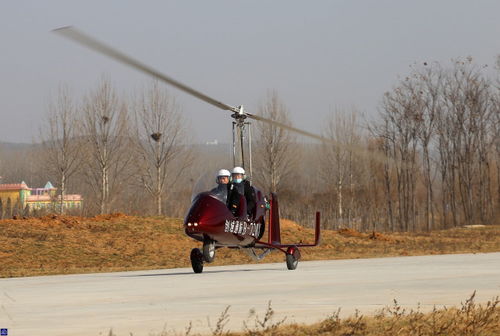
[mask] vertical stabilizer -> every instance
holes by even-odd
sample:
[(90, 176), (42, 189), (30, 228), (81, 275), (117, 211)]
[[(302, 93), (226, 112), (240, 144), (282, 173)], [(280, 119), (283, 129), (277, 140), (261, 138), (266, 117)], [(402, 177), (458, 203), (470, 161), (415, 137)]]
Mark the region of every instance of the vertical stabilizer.
[(271, 193), (270, 205), (269, 228), (269, 235), (268, 242), (271, 244), (281, 244), (280, 225), (279, 208), (278, 201), (277, 197), (275, 193)]

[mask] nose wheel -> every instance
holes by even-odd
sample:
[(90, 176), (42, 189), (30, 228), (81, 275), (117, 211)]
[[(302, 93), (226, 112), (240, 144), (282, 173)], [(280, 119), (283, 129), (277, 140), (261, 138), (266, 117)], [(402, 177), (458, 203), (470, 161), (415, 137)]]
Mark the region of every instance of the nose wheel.
[(195, 273), (202, 273), (203, 269), (203, 255), (199, 248), (193, 248), (190, 255), (191, 262), (192, 268)]

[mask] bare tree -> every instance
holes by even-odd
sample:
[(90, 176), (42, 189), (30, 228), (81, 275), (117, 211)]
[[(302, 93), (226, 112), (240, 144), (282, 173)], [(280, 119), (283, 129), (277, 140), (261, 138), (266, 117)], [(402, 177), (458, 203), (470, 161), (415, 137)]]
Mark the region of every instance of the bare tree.
[(424, 183), (426, 188), (425, 217), (426, 229), (429, 231), (435, 227), (434, 198), (434, 191), (432, 177), (432, 169), (430, 149), (431, 141), (434, 137), (438, 117), (442, 114), (443, 106), (442, 90), (443, 86), (443, 71), (438, 62), (428, 67), (428, 63), (424, 62), (424, 68), (416, 70), (413, 76), (417, 82), (417, 87), (419, 88), (420, 98), (422, 105), (422, 109), (418, 118), (414, 121), (419, 124), (417, 136), (421, 144), (423, 159), (423, 169)]
[(490, 199), (489, 190), (490, 179), (489, 168), (490, 164), (488, 155), (491, 147), (490, 128), (494, 111), (491, 106), (491, 91), (489, 82), (472, 62), (471, 57), (464, 60), (458, 60), (450, 70), (446, 78), (444, 96), (446, 106), (447, 122), (441, 126), (447, 128), (448, 139), (451, 143), (452, 164), (451, 171), (456, 173), (459, 195), (465, 222), (471, 224), (478, 219), (485, 221), (487, 216), (486, 212), (488, 208), (485, 199)]
[(398, 221), (402, 230), (416, 230), (416, 194), (417, 172), (417, 149), (419, 129), (421, 122), (423, 106), (423, 102), (420, 96), (420, 91), (418, 86), (413, 79), (408, 77), (404, 80), (391, 92), (386, 93), (383, 100), (382, 121), (384, 125), (383, 132), (380, 136), (388, 141), (388, 153), (395, 164), (395, 170), (397, 179), (398, 209)]
[(359, 163), (360, 159), (354, 149), (360, 147), (361, 135), (357, 123), (357, 113), (354, 108), (349, 112), (338, 110), (334, 111), (331, 115), (326, 125), (325, 133), (326, 137), (332, 139), (332, 143), (324, 143), (322, 147), (322, 153), (321, 158), (323, 179), (326, 185), (335, 190), (336, 198), (330, 201), (337, 204), (336, 217), (341, 220), (347, 219), (347, 225), (350, 226), (355, 212), (355, 188), (356, 181), (360, 181), (361, 175), (361, 171)]
[[(262, 123), (257, 124), (256, 157), (256, 170), (255, 178), (256, 182), (263, 186), (267, 192), (278, 192), (284, 185), (288, 177), (290, 177), (296, 164), (296, 156), (294, 156), (294, 137), (286, 130), (272, 124)], [(268, 92), (266, 100), (261, 106), (259, 110), (259, 114), (267, 118), (289, 125), (290, 123), (289, 114), (286, 107), (280, 100), (276, 91)]]
[[(395, 222), (393, 194), (394, 184), (393, 179), (394, 161), (390, 159), (393, 158), (393, 145), (395, 137), (394, 128), (390, 125), (389, 118), (385, 118), (380, 125), (376, 124), (369, 127), (371, 134), (372, 134), (375, 146), (374, 150), (378, 151), (384, 154), (385, 158), (383, 162), (383, 187), (385, 196), (386, 228), (390, 231), (396, 231), (397, 229)], [(373, 162), (370, 163), (373, 167)]]
[(79, 169), (83, 160), (82, 149), (81, 128), (77, 119), (75, 105), (67, 87), (61, 86), (57, 96), (49, 105), (47, 117), (45, 121), (45, 125), (40, 131), (45, 158), (45, 165), (56, 179), (60, 190), (60, 203), (59, 210), (61, 214), (65, 212), (64, 203), (68, 182), (71, 178)]
[(437, 138), (437, 147), (439, 155), (439, 159), (438, 163), (441, 181), (441, 220), (442, 224), (445, 228), (449, 226), (449, 216), (451, 216), (452, 222), (452, 226), (458, 226), (458, 199), (456, 195), (456, 166), (455, 157), (453, 153), (453, 142), (455, 131), (456, 130), (452, 127), (453, 119), (444, 111), (438, 115), (436, 128)]
[(500, 214), (500, 55), (497, 55), (496, 64), (496, 74), (495, 85), (493, 86), (492, 103), (492, 109), (493, 111), (492, 116), (493, 122), (492, 129), (492, 133), (494, 153), (494, 160), (496, 164), (496, 181), (497, 185), (496, 194), (497, 192), (496, 201), (496, 212), (494, 215), (498, 218)]
[(132, 152), (128, 145), (129, 141), (128, 114), (126, 105), (120, 102), (109, 81), (102, 78), (98, 88), (86, 97), (83, 112), (83, 127), (86, 134), (88, 155), (87, 165), (85, 171), (88, 183), (99, 196), (98, 205), (100, 214), (110, 212), (111, 194), (110, 190), (113, 186), (117, 187), (126, 181), (120, 177), (131, 160)]
[(167, 182), (174, 183), (179, 175), (190, 162), (189, 152), (186, 146), (186, 138), (185, 129), (178, 106), (174, 98), (158, 87), (158, 83), (154, 82), (149, 90), (143, 94), (136, 110), (136, 145), (140, 160), (140, 173), (141, 183), (154, 198), (157, 215), (162, 215), (162, 204)]

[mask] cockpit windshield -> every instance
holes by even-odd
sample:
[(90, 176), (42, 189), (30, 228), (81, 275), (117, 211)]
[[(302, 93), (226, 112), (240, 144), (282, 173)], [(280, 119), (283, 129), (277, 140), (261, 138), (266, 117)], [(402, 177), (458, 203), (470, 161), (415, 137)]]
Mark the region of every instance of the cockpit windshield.
[(196, 196), (203, 192), (209, 192), (210, 196), (215, 198), (224, 203), (226, 203), (227, 199), (227, 189), (226, 185), (218, 185), (216, 182), (216, 178), (212, 174), (206, 173), (200, 177), (193, 188), (191, 200), (193, 202)]

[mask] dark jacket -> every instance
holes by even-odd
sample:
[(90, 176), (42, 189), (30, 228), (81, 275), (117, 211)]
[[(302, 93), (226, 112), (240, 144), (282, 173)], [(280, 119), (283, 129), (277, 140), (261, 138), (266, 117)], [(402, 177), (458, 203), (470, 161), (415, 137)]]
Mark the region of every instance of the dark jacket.
[(228, 200), (227, 204), (230, 210), (235, 214), (239, 206), (240, 196), (244, 195), (247, 205), (247, 214), (253, 217), (256, 203), (255, 189), (251, 186), (249, 181), (245, 180), (240, 183), (228, 183)]

